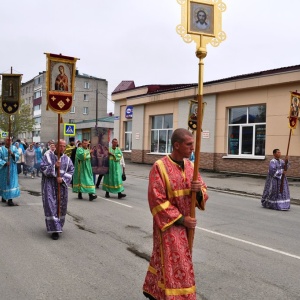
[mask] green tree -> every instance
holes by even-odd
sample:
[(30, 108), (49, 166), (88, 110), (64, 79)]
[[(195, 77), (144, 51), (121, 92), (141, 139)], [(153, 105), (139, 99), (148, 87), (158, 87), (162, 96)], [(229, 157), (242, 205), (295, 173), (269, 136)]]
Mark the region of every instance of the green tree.
[[(30, 132), (32, 131), (35, 124), (35, 122), (33, 118), (32, 119), (31, 109), (29, 105), (25, 103), (23, 99), (21, 99), (20, 106), (19, 110), (13, 115), (13, 119), (11, 122), (11, 135), (14, 139), (15, 140), (20, 133)], [(0, 110), (0, 130), (8, 132), (9, 130), (9, 115), (3, 112), (2, 107), (1, 105)]]

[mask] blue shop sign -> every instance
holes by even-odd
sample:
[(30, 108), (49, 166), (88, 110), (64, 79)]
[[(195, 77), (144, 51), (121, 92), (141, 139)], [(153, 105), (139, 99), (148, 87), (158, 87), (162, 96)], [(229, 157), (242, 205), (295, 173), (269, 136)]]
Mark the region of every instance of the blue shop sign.
[(132, 119), (133, 113), (133, 106), (127, 106), (126, 109), (125, 114), (125, 118), (130, 119)]

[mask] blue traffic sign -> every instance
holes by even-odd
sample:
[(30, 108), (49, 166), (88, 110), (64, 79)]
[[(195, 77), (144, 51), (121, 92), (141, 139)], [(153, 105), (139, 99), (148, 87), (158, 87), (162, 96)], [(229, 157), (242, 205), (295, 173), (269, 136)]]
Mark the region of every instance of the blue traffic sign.
[(75, 136), (76, 126), (77, 125), (73, 124), (64, 123), (64, 135), (67, 136)]

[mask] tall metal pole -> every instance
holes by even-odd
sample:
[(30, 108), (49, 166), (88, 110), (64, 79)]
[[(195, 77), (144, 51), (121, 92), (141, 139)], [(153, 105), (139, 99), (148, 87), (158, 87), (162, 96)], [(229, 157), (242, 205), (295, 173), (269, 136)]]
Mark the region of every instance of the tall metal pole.
[[(206, 48), (202, 47), (202, 36), (200, 36), (200, 46), (196, 52), (196, 56), (199, 58), (199, 69), (198, 94), (197, 98), (198, 102), (197, 123), (196, 137), (195, 150), (195, 159), (194, 166), (193, 181), (198, 181), (198, 174), (200, 166), (200, 155), (201, 137), (203, 113), (203, 91), (204, 59), (207, 54)], [(195, 218), (196, 194), (196, 192), (192, 192), (191, 208), (190, 213), (190, 217)], [(192, 252), (193, 244), (195, 229), (188, 229), (188, 239), (190, 251)], [(206, 201), (203, 198), (202, 201)]]
[(97, 133), (98, 127), (98, 84), (97, 82), (96, 97), (96, 121), (95, 125), (96, 131)]

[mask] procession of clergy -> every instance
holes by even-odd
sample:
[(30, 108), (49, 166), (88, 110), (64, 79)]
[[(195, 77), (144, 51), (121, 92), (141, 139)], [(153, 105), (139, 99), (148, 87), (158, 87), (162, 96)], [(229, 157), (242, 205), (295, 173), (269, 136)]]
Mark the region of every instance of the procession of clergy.
[[(59, 233), (62, 233), (67, 211), (68, 195), (68, 189), (71, 182), (73, 192), (78, 193), (78, 198), (83, 199), (82, 194), (87, 193), (89, 196), (89, 201), (96, 199), (94, 177), (92, 170), (91, 159), (91, 151), (89, 148), (90, 142), (84, 138), (82, 142), (78, 141), (76, 145), (72, 142), (66, 146), (66, 141), (61, 139), (57, 144), (52, 140), (48, 142), (47, 148), (42, 157), (39, 167), (42, 174), (41, 186), (43, 207), (44, 208), (46, 228), (53, 240), (59, 239)], [(12, 200), (20, 196), (20, 190), (18, 180), (17, 164), (20, 154), (17, 147), (11, 143), (11, 139), (5, 138), (5, 144), (0, 147), (0, 194), (3, 203), (7, 203), (8, 206), (18, 206)], [(123, 155), (120, 149), (116, 145), (116, 139), (114, 139), (113, 147), (109, 147), (109, 174), (105, 174), (102, 187), (106, 194), (110, 192), (117, 194), (120, 200), (120, 193), (124, 198), (126, 195), (121, 193), (124, 189), (122, 179), (122, 173), (120, 163)]]
[[(78, 193), (78, 199), (83, 199), (83, 193), (89, 194), (89, 201), (96, 199), (94, 175), (92, 171), (91, 158), (91, 154), (92, 150), (89, 149), (89, 141), (85, 139), (81, 142), (77, 141), (76, 145), (72, 141), (68, 146), (64, 140), (60, 140), (59, 147), (52, 139), (48, 144), (47, 150), (43, 154), (40, 165), (40, 170), (42, 174), (41, 189), (47, 232), (51, 234), (52, 239), (57, 240), (62, 231), (67, 210), (68, 194), (68, 187), (72, 182), (72, 188), (74, 193)], [(270, 166), (265, 188), (262, 198), (262, 206), (268, 208), (279, 210), (288, 210), (290, 207), (290, 199), (288, 183), (285, 174), (286, 170), (289, 165), (288, 159), (284, 160), (280, 159), (281, 154), (279, 149), (274, 149), (273, 153), (274, 157), (270, 162)], [(15, 206), (13, 199), (20, 196), (20, 191), (18, 181), (17, 163), (20, 154), (17, 147), (11, 143), (10, 139), (6, 138), (5, 143), (0, 148), (0, 195), (2, 198), (2, 202), (10, 206)], [(109, 198), (109, 193), (118, 194), (118, 199), (125, 197), (122, 176), (120, 161), (123, 157), (121, 150), (117, 147), (118, 143), (117, 139), (113, 139), (112, 146), (108, 148), (109, 160), (109, 172), (104, 177), (102, 188), (106, 193), (104, 197)], [(282, 184), (283, 189), (279, 190), (281, 178), (283, 179)], [(58, 150), (60, 155), (58, 160)], [(58, 198), (58, 190), (60, 194)], [(58, 201), (60, 204), (58, 208)]]

